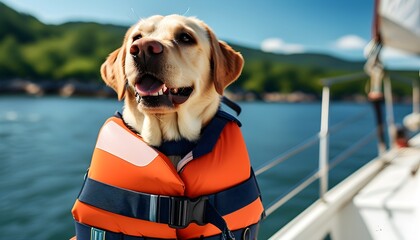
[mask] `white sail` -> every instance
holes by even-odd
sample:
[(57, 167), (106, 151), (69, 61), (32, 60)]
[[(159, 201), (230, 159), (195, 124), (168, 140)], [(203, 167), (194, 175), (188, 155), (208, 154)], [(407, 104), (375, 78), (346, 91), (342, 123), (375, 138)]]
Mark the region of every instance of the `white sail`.
[(376, 24), (375, 23), (374, 29), (382, 44), (382, 45), (420, 55), (420, 0), (377, 0)]

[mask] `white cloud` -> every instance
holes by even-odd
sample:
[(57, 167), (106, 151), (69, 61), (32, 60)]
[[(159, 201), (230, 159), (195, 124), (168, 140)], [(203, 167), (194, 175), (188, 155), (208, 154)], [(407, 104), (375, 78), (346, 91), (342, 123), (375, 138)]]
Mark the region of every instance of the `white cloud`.
[(285, 43), (282, 39), (278, 38), (269, 38), (262, 41), (261, 46), (261, 50), (266, 52), (281, 53), (291, 54), (292, 53), (300, 53), (304, 52), (304, 48), (303, 45), (297, 44)]
[(367, 41), (360, 37), (356, 35), (346, 35), (341, 37), (334, 42), (334, 46), (339, 49), (346, 50), (360, 50), (364, 49), (367, 44)]

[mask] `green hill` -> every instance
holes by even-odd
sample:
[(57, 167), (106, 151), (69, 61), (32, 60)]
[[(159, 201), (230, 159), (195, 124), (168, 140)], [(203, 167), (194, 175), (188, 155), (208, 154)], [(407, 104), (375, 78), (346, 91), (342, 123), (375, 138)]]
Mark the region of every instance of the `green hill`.
[(243, 54), (246, 59), (259, 60), (270, 61), (303, 67), (307, 66), (330, 69), (332, 68), (340, 70), (356, 71), (360, 70), (363, 66), (364, 62), (356, 62), (348, 61), (324, 54), (310, 53), (284, 54), (270, 53), (250, 48), (248, 48), (235, 44), (230, 44), (233, 48), (239, 51)]
[[(107, 25), (89, 22), (72, 22), (59, 25), (46, 25), (30, 15), (17, 12), (0, 2), (0, 81), (18, 78), (23, 79), (28, 79), (34, 82), (44, 81), (61, 82), (75, 79), (79, 82), (101, 82), (99, 72), (100, 66), (109, 53), (121, 45), (124, 34), (128, 27), (124, 26)], [(234, 48), (242, 53), (246, 62), (242, 76), (229, 89), (235, 92), (252, 92), (258, 94), (269, 92), (280, 93), (300, 92), (318, 95), (321, 88), (319, 78), (363, 70), (363, 62), (352, 62), (321, 54), (307, 53), (289, 55), (268, 53), (234, 44), (231, 44)], [(352, 86), (351, 91), (363, 91), (364, 83), (357, 86)]]
[[(233, 48), (241, 52), (246, 61), (243, 73), (236, 83), (230, 89), (239, 90), (251, 91), (256, 93), (269, 92), (288, 93), (297, 91), (317, 95), (321, 92), (321, 86), (319, 81), (321, 78), (362, 71), (364, 62), (353, 62), (344, 60), (323, 54), (310, 53), (290, 54), (279, 54), (269, 53), (233, 44), (231, 44)], [(359, 86), (361, 90), (364, 86)]]
[(18, 77), (31, 79), (35, 81), (42, 79), (54, 80), (77, 79), (84, 81), (96, 81), (99, 77), (99, 67), (102, 62), (110, 52), (120, 46), (126, 27), (107, 25), (103, 25), (95, 23), (68, 23), (60, 25), (46, 25), (31, 16), (19, 13), (0, 2), (0, 78), (4, 79)]

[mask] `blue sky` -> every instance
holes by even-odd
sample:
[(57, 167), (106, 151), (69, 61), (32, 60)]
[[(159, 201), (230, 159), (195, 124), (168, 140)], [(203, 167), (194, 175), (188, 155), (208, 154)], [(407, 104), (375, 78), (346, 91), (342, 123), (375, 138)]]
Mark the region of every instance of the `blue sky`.
[[(47, 0), (0, 0), (18, 11), (33, 15), (45, 23), (52, 24), (58, 24), (70, 21), (93, 21), (103, 23), (110, 23), (129, 26), (135, 23), (138, 19), (157, 14), (165, 15), (174, 13), (189, 16), (195, 16), (201, 19), (211, 26), (220, 39), (267, 51), (286, 53), (309, 52), (318, 52), (330, 54), (344, 58), (360, 60), (364, 59), (363, 49), (370, 40), (373, 15), (374, 0), (263, 0), (259, 1), (237, 0), (178, 0), (77, 0), (67, 1), (59, 0), (55, 1)], [(399, 56), (394, 51), (387, 55), (393, 57)], [(415, 65), (420, 66), (420, 61), (416, 61)], [(400, 64), (404, 63), (401, 59)]]

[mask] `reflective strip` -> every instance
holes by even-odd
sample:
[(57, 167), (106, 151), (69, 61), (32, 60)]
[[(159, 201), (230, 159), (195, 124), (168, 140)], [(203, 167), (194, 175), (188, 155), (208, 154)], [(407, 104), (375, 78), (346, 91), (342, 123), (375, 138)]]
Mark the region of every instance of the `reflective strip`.
[(134, 136), (122, 127), (116, 123), (112, 121), (110, 121), (102, 127), (102, 128), (97, 141), (96, 148), (103, 150), (137, 166), (143, 167), (151, 163), (158, 155), (158, 153), (144, 142), (138, 138)]
[(91, 236), (90, 240), (105, 240), (105, 236), (106, 232), (102, 230), (95, 228), (92, 227), (91, 230)]
[(158, 195), (150, 195), (150, 202), (149, 213), (149, 217), (150, 221), (155, 222), (157, 221), (157, 215)]
[(179, 162), (177, 165), (177, 172), (180, 172), (186, 164), (192, 160), (193, 160), (193, 155), (192, 151), (190, 152), (181, 160)]

